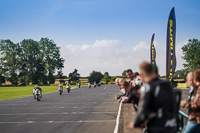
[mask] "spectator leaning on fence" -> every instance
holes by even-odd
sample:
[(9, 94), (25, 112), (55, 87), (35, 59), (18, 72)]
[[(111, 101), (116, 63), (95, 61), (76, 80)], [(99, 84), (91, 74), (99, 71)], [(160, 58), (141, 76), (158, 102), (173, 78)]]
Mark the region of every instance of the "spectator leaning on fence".
[(200, 133), (200, 69), (198, 69), (193, 72), (193, 82), (195, 87), (194, 91), (196, 92), (194, 95), (193, 99), (190, 100), (192, 101), (186, 101), (188, 100), (181, 101), (181, 107), (185, 107), (189, 109), (189, 115), (188, 120), (185, 131), (183, 132), (186, 133)]
[(128, 99), (124, 99), (123, 102), (124, 103), (133, 103), (133, 106), (136, 112), (138, 109), (138, 105), (140, 97), (140, 88), (143, 84), (143, 82), (140, 76), (139, 77), (139, 73), (135, 73), (134, 84), (134, 86), (132, 87), (130, 86), (128, 97)]
[(115, 81), (115, 83), (118, 87), (119, 85), (119, 78), (116, 78)]
[(135, 87), (134, 82), (135, 75), (131, 69), (127, 69), (129, 70), (126, 70), (126, 76), (129, 80), (129, 82), (133, 88), (134, 85)]
[(123, 78), (119, 78), (118, 81), (118, 86), (120, 86), (120, 91), (123, 93), (120, 95), (115, 96), (115, 100), (116, 99), (120, 101), (122, 100), (120, 100), (118, 99), (122, 99), (120, 98), (128, 95), (127, 94), (125, 90), (122, 86), (122, 85), (125, 80)]
[(114, 98), (117, 99), (120, 103), (121, 100), (126, 99), (127, 99), (129, 95), (130, 85), (128, 81), (124, 80), (123, 80), (121, 84), (122, 89), (123, 87), (124, 93), (122, 95), (118, 95)]
[(174, 94), (173, 89), (169, 81), (163, 81), (158, 78), (158, 75), (151, 64), (146, 62), (145, 62), (140, 65), (140, 74), (142, 79), (145, 84), (141, 87), (140, 92), (141, 90), (141, 101), (139, 104), (139, 108), (136, 117), (134, 125), (136, 127), (144, 127), (146, 124), (148, 133), (175, 133), (176, 131), (176, 127), (177, 125), (175, 115), (176, 117), (176, 108)]

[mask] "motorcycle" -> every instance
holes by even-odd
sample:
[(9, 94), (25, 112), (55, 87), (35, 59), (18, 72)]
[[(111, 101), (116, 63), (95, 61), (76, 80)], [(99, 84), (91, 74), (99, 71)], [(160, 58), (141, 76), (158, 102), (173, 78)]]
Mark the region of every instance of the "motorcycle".
[(35, 88), (34, 95), (34, 99), (37, 99), (35, 100), (40, 101), (42, 97), (42, 95), (41, 91), (37, 88), (36, 90)]
[(91, 88), (91, 84), (90, 85), (89, 83), (88, 88)]
[(94, 84), (94, 88), (96, 88), (96, 84)]
[(64, 90), (59, 90), (59, 94), (62, 95), (63, 91)]
[(61, 86), (59, 86), (58, 89), (60, 95), (62, 95), (63, 91), (63, 87)]
[(69, 88), (67, 88), (68, 93), (69, 93), (71, 89)]
[(67, 87), (67, 92), (70, 93), (71, 87), (69, 87), (71, 86)]

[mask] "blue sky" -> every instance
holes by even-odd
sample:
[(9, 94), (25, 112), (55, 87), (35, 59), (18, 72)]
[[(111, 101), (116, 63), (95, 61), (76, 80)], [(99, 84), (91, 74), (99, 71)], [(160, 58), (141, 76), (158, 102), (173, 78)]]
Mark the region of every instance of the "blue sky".
[(155, 46), (157, 50), (157, 63), (160, 69), (161, 76), (165, 74), (165, 58), (166, 36), (167, 21), (169, 13), (172, 7), (175, 7), (177, 26), (176, 40), (177, 50), (177, 70), (182, 68), (183, 61), (180, 57), (182, 53), (180, 48), (186, 43), (189, 38), (200, 38), (200, 1), (196, 0), (187, 1), (189, 0), (140, 0), (0, 0), (0, 39), (10, 39), (14, 42), (18, 42), (24, 39), (30, 39), (38, 40), (42, 37), (47, 37), (54, 40), (61, 48), (61, 53), (65, 61), (64, 73), (67, 75), (75, 68), (77, 68), (82, 76), (88, 76), (92, 70), (97, 70), (103, 72), (108, 71), (112, 75), (120, 75), (124, 69), (131, 68), (135, 71), (138, 71), (139, 64), (144, 60), (149, 61), (149, 46), (152, 34), (155, 33)]

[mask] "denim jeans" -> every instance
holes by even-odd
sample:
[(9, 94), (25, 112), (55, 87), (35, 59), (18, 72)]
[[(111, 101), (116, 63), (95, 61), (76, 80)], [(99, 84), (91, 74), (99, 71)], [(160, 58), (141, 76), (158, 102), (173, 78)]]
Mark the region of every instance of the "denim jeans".
[(186, 133), (200, 133), (200, 124), (195, 123), (191, 121), (188, 121), (186, 127), (185, 131), (183, 132)]

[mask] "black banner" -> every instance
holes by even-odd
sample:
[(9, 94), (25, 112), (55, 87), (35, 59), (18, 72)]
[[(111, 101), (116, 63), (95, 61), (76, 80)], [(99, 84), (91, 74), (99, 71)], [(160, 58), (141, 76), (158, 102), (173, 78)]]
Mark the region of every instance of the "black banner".
[(156, 57), (156, 50), (153, 43), (154, 42), (154, 38), (155, 34), (152, 35), (152, 36), (150, 50), (151, 64), (155, 64), (156, 66), (156, 59), (155, 61)]
[(172, 9), (169, 16), (167, 30), (167, 36), (166, 51), (167, 51), (166, 54), (166, 79), (170, 81), (172, 81), (173, 75), (175, 71), (176, 67), (176, 63), (175, 46), (175, 42), (176, 32), (176, 28), (175, 11), (173, 7)]

